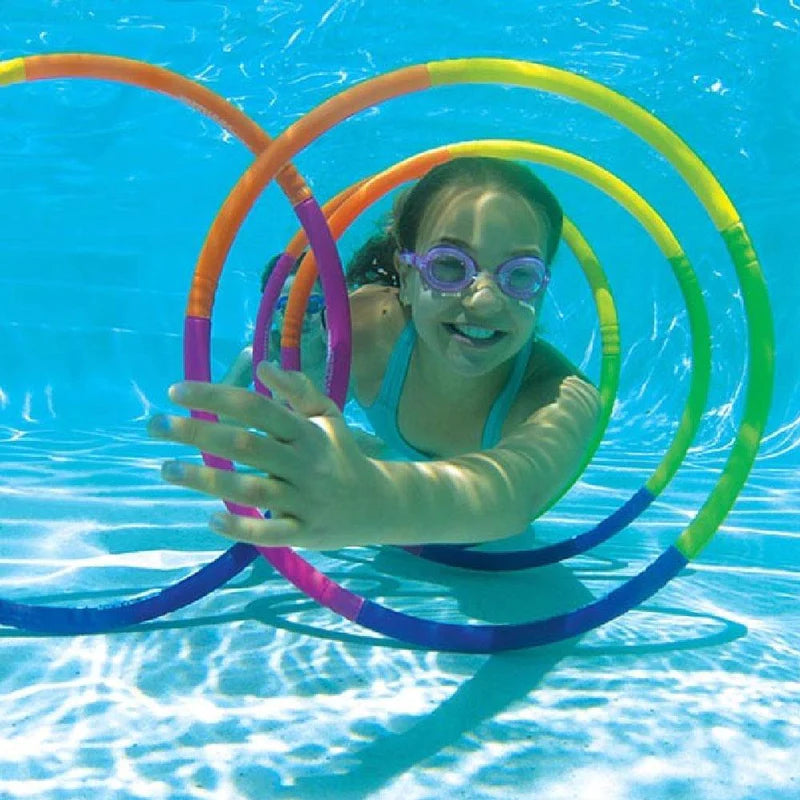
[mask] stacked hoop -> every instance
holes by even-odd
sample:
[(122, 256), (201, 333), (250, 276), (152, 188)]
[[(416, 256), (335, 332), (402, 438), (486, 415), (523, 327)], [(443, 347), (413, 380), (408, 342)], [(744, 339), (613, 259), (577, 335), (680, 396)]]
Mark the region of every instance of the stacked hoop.
[[(491, 554), (443, 547), (417, 548), (420, 555), (447, 563), (475, 568), (509, 569), (555, 562), (591, 548), (625, 527), (662, 491), (680, 465), (699, 425), (708, 389), (710, 370), (710, 328), (696, 277), (675, 236), (645, 200), (611, 174), (574, 154), (529, 143), (502, 141), (461, 143), (419, 155), (344, 191), (322, 210), (290, 160), (327, 130), (358, 111), (400, 95), (447, 84), (496, 83), (526, 87), (567, 96), (612, 117), (648, 142), (672, 163), (703, 204), (728, 248), (741, 286), (749, 332), (748, 381), (743, 418), (723, 473), (693, 521), (649, 567), (605, 596), (577, 610), (550, 618), (512, 625), (463, 625), (422, 620), (387, 608), (351, 592), (325, 576), (289, 548), (255, 548), (239, 544), (187, 579), (147, 597), (104, 608), (57, 609), (0, 601), (0, 623), (35, 631), (74, 633), (119, 628), (167, 613), (213, 590), (241, 570), (260, 552), (279, 572), (310, 597), (353, 622), (403, 641), (437, 649), (484, 653), (543, 644), (581, 634), (628, 611), (659, 590), (705, 547), (734, 503), (755, 458), (768, 413), (773, 375), (773, 331), (765, 283), (749, 237), (731, 202), (711, 172), (678, 136), (645, 110), (610, 89), (566, 71), (533, 63), (498, 59), (461, 59), (408, 67), (356, 85), (318, 106), (273, 140), (222, 98), (178, 75), (145, 63), (112, 57), (78, 54), (31, 57), (0, 63), (0, 85), (55, 77), (91, 77), (130, 83), (184, 100), (223, 124), (259, 155), (226, 199), (205, 240), (191, 286), (185, 326), (185, 378), (210, 381), (209, 350), (212, 305), (224, 263), (238, 230), (263, 189), (276, 179), (290, 201), (303, 228), (281, 256), (266, 287), (257, 321), (254, 362), (263, 358), (274, 305), (291, 267), (307, 242), (311, 249), (293, 285), (282, 334), (281, 357), (284, 367), (299, 368), (299, 333), (304, 310), (319, 267), (329, 323), (327, 393), (341, 406), (346, 395), (350, 365), (350, 325), (346, 286), (334, 241), (361, 212), (389, 190), (450, 158), (475, 154), (531, 160), (567, 170), (595, 184), (628, 209), (651, 234), (672, 267), (688, 308), (693, 342), (693, 373), (687, 401), (676, 437), (653, 475), (622, 507), (591, 530), (556, 545), (533, 551)], [(578, 259), (595, 295), (603, 344), (601, 391), (603, 427), (609, 419), (619, 376), (619, 339), (613, 299), (599, 263), (576, 227), (567, 220), (564, 237)], [(208, 464), (232, 470), (230, 462), (204, 454)], [(260, 516), (258, 509), (229, 505), (229, 511)]]

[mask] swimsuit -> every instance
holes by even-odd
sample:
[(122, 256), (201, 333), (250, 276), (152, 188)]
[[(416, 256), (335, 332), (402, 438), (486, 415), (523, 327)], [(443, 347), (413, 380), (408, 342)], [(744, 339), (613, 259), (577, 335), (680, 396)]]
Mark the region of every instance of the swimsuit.
[[(397, 425), (398, 407), (416, 339), (416, 329), (410, 320), (399, 337), (391, 354), (377, 397), (370, 406), (362, 407), (376, 434), (390, 449), (412, 460), (428, 460), (434, 457), (430, 454), (424, 453), (411, 446), (403, 437)], [(486, 450), (501, 440), (502, 427), (523, 380), (533, 343), (532, 337), (516, 356), (513, 368), (505, 386), (496, 399), (487, 417), (482, 436), (481, 447)]]

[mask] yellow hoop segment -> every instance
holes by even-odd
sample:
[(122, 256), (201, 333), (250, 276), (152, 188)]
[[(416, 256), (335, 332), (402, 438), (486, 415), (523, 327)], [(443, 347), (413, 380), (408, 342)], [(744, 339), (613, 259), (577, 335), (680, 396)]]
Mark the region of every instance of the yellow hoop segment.
[(24, 82), (27, 78), (24, 58), (17, 58), (0, 63), (0, 85), (10, 85), (15, 83)]

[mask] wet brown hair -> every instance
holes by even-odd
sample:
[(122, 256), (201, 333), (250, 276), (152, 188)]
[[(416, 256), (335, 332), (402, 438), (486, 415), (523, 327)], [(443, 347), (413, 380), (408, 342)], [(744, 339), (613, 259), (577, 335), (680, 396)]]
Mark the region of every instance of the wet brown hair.
[(451, 160), (432, 169), (412, 187), (399, 195), (395, 203), (389, 224), (383, 232), (373, 236), (354, 254), (347, 267), (347, 281), (350, 288), (372, 283), (399, 286), (399, 277), (394, 266), (394, 255), (399, 250), (413, 250), (418, 232), (426, 214), (445, 193), (453, 195), (472, 189), (488, 189), (519, 195), (546, 218), (548, 234), (545, 259), (549, 265), (553, 260), (561, 237), (563, 214), (558, 200), (546, 185), (528, 168), (514, 161), (489, 157), (464, 157)]

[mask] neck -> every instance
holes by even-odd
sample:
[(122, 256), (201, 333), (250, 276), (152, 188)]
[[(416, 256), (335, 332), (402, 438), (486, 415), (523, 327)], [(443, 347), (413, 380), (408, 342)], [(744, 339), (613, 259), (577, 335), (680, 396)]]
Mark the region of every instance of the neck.
[(426, 394), (434, 402), (441, 400), (452, 406), (456, 401), (460, 409), (482, 409), (493, 402), (505, 384), (513, 367), (514, 359), (510, 359), (488, 373), (471, 376), (454, 371), (447, 363), (430, 351), (421, 338), (417, 337), (409, 371), (420, 384), (424, 385)]

